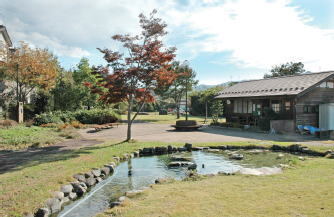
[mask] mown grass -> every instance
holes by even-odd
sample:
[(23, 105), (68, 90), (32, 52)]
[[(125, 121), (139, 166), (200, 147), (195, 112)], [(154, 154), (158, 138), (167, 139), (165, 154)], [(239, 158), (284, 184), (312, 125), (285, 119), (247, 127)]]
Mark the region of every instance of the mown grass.
[[(101, 167), (106, 163), (111, 162), (113, 156), (120, 156), (125, 153), (130, 153), (143, 147), (166, 146), (168, 143), (146, 142), (137, 142), (135, 143), (108, 143), (75, 150), (65, 150), (37, 156), (30, 159), (22, 165), (7, 173), (0, 174), (0, 216), (20, 216), (24, 211), (31, 212), (38, 208), (44, 206), (44, 201), (51, 196), (52, 192), (57, 191), (61, 185), (73, 181), (72, 175), (76, 173), (89, 171), (93, 167)], [(203, 144), (195, 144), (199, 146), (217, 145), (228, 144), (226, 143), (207, 143)], [(240, 142), (236, 143), (227, 143), (234, 145), (250, 145), (255, 143), (245, 142)], [(309, 176), (317, 176), (318, 171), (309, 170)], [(240, 178), (239, 182), (247, 182), (247, 179)], [(184, 144), (174, 143), (173, 145), (179, 146)], [(331, 174), (332, 170), (327, 170), (328, 174)]]
[(163, 217), (183, 217), (187, 216), (198, 217), (238, 216), (242, 217), (247, 216), (328, 216), (334, 216), (334, 181), (334, 173), (333, 160), (322, 158), (310, 158), (305, 161), (299, 161), (295, 168), (285, 170), (283, 174), (268, 176), (254, 176), (246, 175), (224, 176), (219, 176), (202, 179), (198, 181), (177, 181), (170, 183), (159, 185), (154, 185), (153, 188), (134, 198), (126, 202), (124, 206), (108, 210), (104, 213), (97, 216), (100, 217), (121, 216), (132, 217), (138, 216)]
[(35, 126), (27, 127), (23, 125), (14, 126), (9, 128), (0, 128), (0, 150), (14, 150), (26, 148), (31, 146), (36, 147), (46, 146), (55, 143), (64, 139), (74, 138), (74, 137), (78, 136), (74, 131), (69, 129), (59, 130), (55, 128), (47, 128), (39, 127)]

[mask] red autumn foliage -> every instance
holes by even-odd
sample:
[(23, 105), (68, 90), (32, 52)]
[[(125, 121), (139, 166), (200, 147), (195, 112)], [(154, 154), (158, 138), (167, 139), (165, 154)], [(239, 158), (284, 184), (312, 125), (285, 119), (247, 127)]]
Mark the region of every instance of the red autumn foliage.
[(142, 14), (139, 15), (140, 23), (142, 30), (141, 34), (134, 36), (118, 34), (113, 36), (112, 39), (122, 44), (126, 53), (122, 53), (108, 49), (97, 49), (104, 54), (104, 58), (107, 62), (107, 66), (103, 67), (102, 66), (94, 68), (93, 73), (98, 77), (98, 82), (94, 85), (88, 83), (84, 84), (91, 88), (92, 92), (100, 95), (100, 99), (106, 103), (116, 103), (125, 101), (128, 102), (128, 135), (127, 140), (131, 140), (131, 125), (140, 110), (136, 111), (135, 115), (131, 118), (132, 109), (134, 100), (142, 104), (141, 109), (145, 102), (153, 102), (154, 98), (153, 94), (155, 90), (169, 85), (176, 79), (176, 73), (172, 70), (171, 63), (175, 56), (175, 48), (165, 48), (160, 38), (168, 33), (165, 30), (167, 25), (159, 18), (154, 17), (157, 12), (155, 9), (148, 18)]

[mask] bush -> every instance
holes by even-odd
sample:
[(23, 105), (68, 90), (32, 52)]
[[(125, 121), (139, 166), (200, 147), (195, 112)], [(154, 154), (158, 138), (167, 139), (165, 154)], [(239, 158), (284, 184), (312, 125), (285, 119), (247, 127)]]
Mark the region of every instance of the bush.
[(113, 110), (107, 109), (94, 109), (92, 110), (81, 110), (73, 112), (63, 112), (45, 113), (38, 115), (36, 115), (34, 121), (35, 121), (35, 125), (44, 125), (42, 126), (52, 123), (56, 124), (69, 123), (74, 123), (75, 127), (81, 127), (80, 123), (83, 124), (99, 124), (112, 123), (117, 121), (120, 119), (120, 115)]
[(260, 119), (259, 120), (258, 125), (261, 130), (265, 131), (269, 131), (270, 129), (270, 119), (268, 118), (262, 118)]
[(42, 113), (44, 114), (36, 115), (34, 119), (34, 124), (38, 126), (47, 124), (52, 123), (57, 123), (55, 124), (63, 123), (63, 122), (59, 116), (56, 115), (58, 114), (48, 113)]

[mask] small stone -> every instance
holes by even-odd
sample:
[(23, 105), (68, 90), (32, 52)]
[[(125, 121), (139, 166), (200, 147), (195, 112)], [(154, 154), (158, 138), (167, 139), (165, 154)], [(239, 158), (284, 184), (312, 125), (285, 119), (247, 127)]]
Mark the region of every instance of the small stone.
[(98, 183), (102, 181), (102, 178), (101, 177), (97, 177), (96, 179), (96, 183)]
[(96, 179), (92, 177), (91, 177), (87, 179), (86, 180), (85, 184), (89, 187), (90, 187), (96, 184)]
[(86, 172), (84, 175), (86, 179), (93, 177), (95, 176), (91, 173), (93, 172)]
[(128, 198), (126, 196), (122, 196), (118, 199), (119, 202), (123, 202)]
[(83, 186), (80, 185), (82, 184), (76, 183), (71, 183), (74, 189), (74, 192), (78, 195), (76, 196), (81, 196), (85, 193), (86, 193), (87, 188), (86, 190)]
[(74, 177), (72, 178), (74, 178), (80, 182), (85, 182), (85, 178), (86, 180), (85, 175), (81, 174), (76, 174), (72, 176)]
[(183, 152), (188, 150), (184, 147), (179, 147), (176, 149), (180, 152)]
[(113, 157), (113, 158), (117, 163), (120, 162), (120, 157)]
[(139, 156), (139, 151), (134, 151), (136, 152), (133, 152), (134, 157), (139, 157), (140, 155)]
[(193, 164), (192, 164), (188, 166), (188, 170), (196, 170), (197, 166), (194, 162)]
[(189, 153), (192, 149), (192, 144), (188, 143), (185, 143), (184, 147), (188, 150), (186, 151), (189, 151)]
[(305, 157), (304, 157), (301, 156), (297, 158), (300, 159), (298, 160), (305, 161)]
[(115, 202), (111, 202), (110, 204), (110, 208), (113, 208), (117, 206), (121, 205), (121, 202), (117, 202), (119, 201)]
[(245, 157), (241, 154), (240, 154), (235, 153), (231, 154), (229, 158), (232, 159), (237, 160), (241, 160)]
[(51, 213), (49, 208), (43, 207), (45, 208), (39, 208), (37, 212), (35, 213), (35, 217), (49, 217)]
[(94, 168), (91, 172), (92, 173), (94, 177), (99, 177), (101, 174), (101, 170), (99, 169)]
[(127, 191), (125, 194), (125, 196), (129, 197), (133, 197), (143, 192), (143, 190), (134, 190), (130, 191)]
[(73, 192), (71, 192), (70, 194), (69, 192), (68, 198), (71, 200), (75, 200), (77, 198), (77, 194)]
[(73, 191), (73, 186), (69, 184), (70, 185), (63, 185), (60, 190), (60, 191), (64, 193), (65, 197), (66, 196), (71, 192)]
[(60, 200), (64, 198), (64, 193), (62, 192), (57, 191), (53, 193), (53, 197), (59, 199)]
[(87, 190), (88, 189), (87, 185), (83, 182), (78, 183), (81, 185), (79, 186), (81, 186), (85, 189)]
[(286, 155), (283, 154), (278, 154), (277, 159), (281, 159)]

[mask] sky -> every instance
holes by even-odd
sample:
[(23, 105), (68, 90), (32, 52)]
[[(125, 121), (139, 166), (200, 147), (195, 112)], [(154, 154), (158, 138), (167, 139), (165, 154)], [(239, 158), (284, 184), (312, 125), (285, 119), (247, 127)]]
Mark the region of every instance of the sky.
[(175, 46), (177, 50), (177, 60), (182, 61), (187, 60), (192, 68), (196, 71), (200, 84), (218, 84), (230, 81), (236, 81), (262, 78), (264, 74), (269, 72), (272, 66), (288, 62), (303, 62), (307, 71), (316, 72), (334, 70), (334, 0), (161, 0), (34, 0), (0, 0), (0, 24), (5, 25), (15, 45), (20, 41), (25, 41), (36, 47), (47, 48), (57, 55), (62, 66), (68, 69), (75, 67), (81, 57), (87, 57), (91, 64), (98, 65), (105, 64), (101, 54), (96, 48), (120, 49), (119, 45), (112, 41), (111, 36), (120, 33), (138, 34), (140, 30), (138, 24), (138, 17), (140, 13), (148, 14), (154, 9), (158, 9), (158, 14), (168, 25), (168, 34), (164, 39), (165, 46)]

